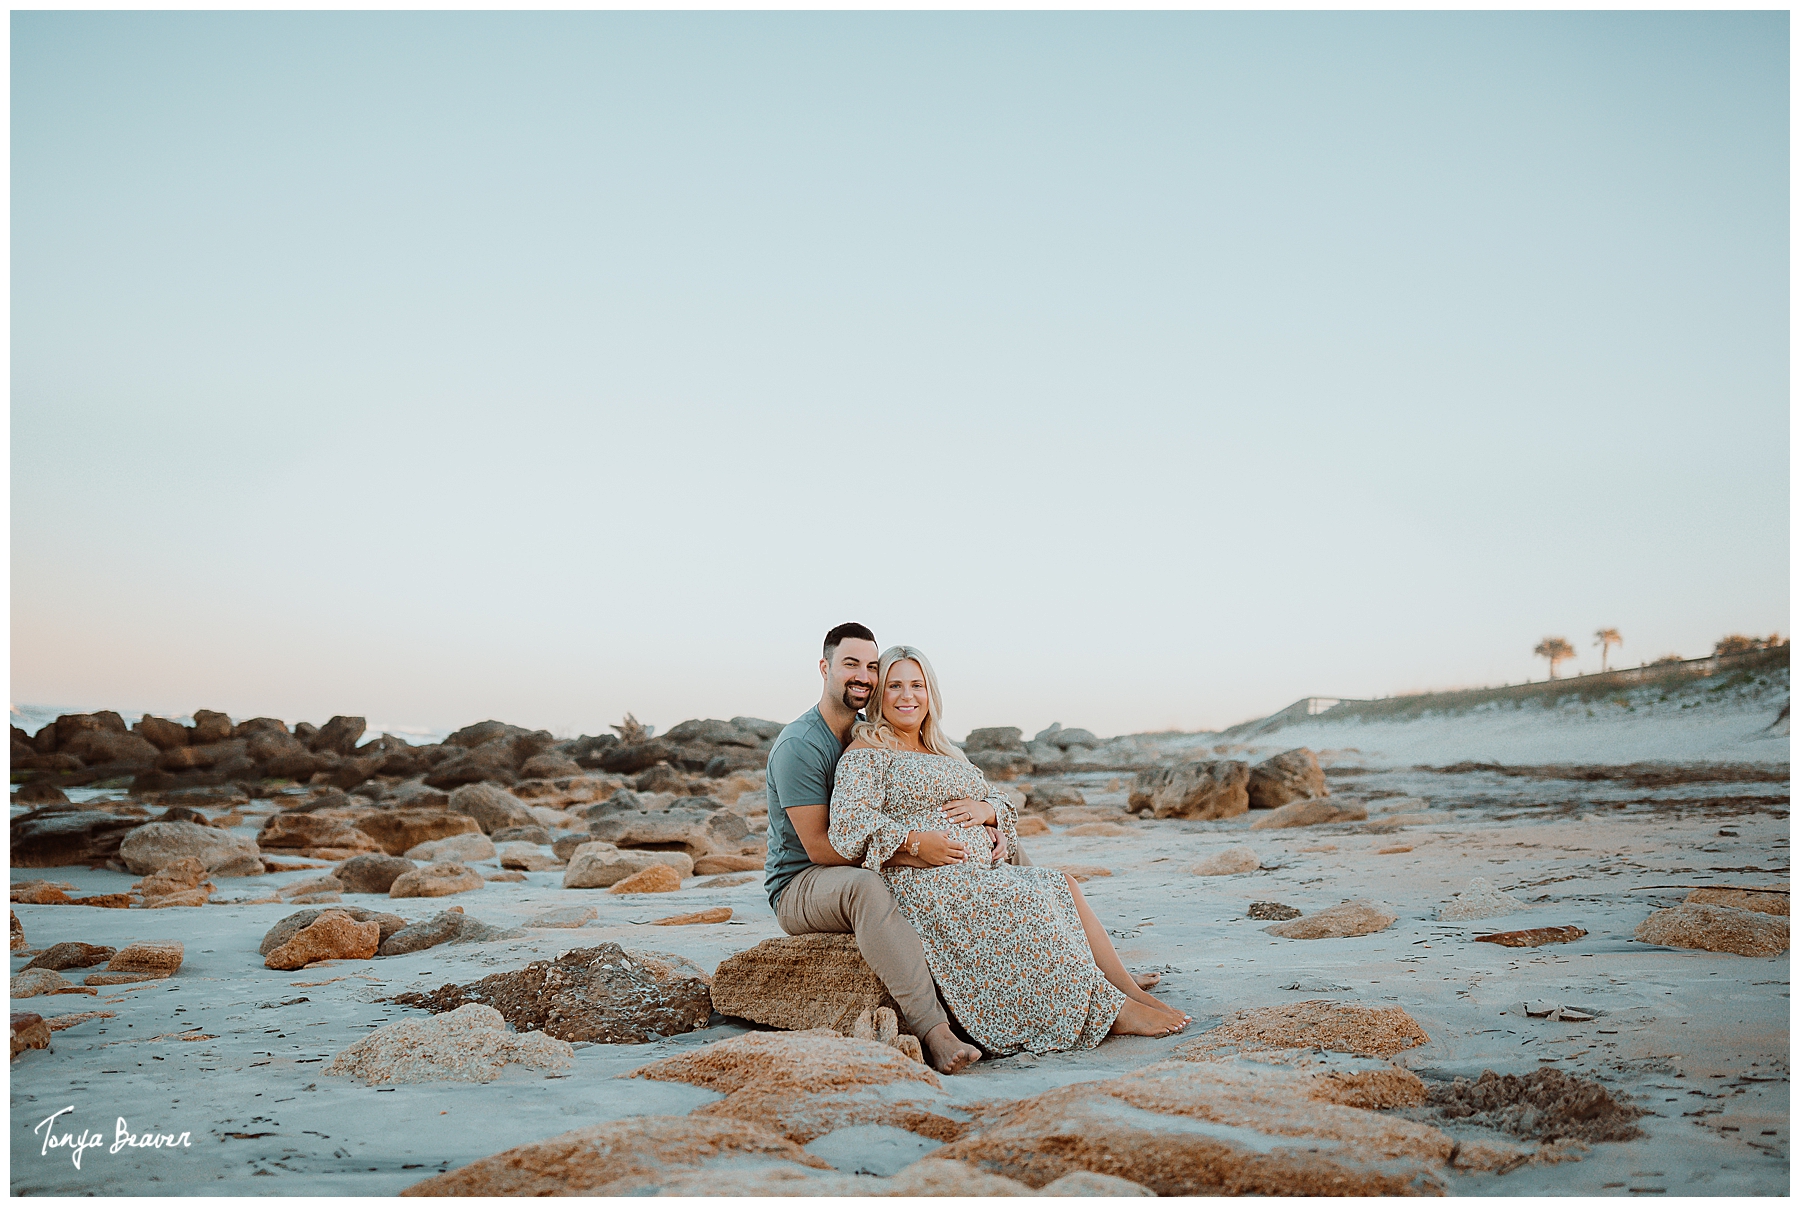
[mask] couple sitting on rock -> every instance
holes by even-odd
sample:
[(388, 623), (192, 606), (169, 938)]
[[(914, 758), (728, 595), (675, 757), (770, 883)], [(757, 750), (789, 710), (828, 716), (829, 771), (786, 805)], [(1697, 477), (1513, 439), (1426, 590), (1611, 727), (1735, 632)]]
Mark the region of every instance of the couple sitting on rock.
[[(918, 649), (899, 645), (880, 653), (870, 629), (852, 622), (827, 632), (819, 668), (825, 685), (819, 704), (784, 729), (770, 750), (768, 765), (769, 842), (764, 881), (779, 923), (788, 934), (853, 932), (862, 955), (887, 988), (936, 1069), (957, 1073), (983, 1055), (1089, 1049), (1109, 1034), (1165, 1035), (1184, 1028), (1190, 1017), (1154, 999), (1126, 969), (1072, 876), (1030, 865), (1017, 848), (1015, 806), (983, 777), (941, 730), (942, 699), (932, 665)], [(945, 1005), (954, 1015), (974, 1047), (952, 1030)]]

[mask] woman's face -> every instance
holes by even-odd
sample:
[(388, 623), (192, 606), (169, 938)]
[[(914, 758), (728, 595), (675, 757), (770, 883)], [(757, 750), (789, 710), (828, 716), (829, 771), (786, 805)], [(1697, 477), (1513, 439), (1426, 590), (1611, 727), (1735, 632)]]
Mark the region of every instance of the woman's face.
[(907, 732), (917, 732), (931, 704), (923, 670), (917, 662), (907, 659), (895, 662), (887, 671), (883, 684), (882, 708), (887, 721), (897, 729)]

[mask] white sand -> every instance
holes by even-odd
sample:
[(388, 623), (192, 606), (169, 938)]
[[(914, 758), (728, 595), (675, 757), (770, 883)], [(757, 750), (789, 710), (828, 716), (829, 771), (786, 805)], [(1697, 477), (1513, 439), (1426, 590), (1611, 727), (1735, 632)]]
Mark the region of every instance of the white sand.
[[(1630, 937), (1644, 916), (1684, 895), (1666, 884), (1787, 884), (1786, 805), (1748, 813), (1643, 803), (1646, 791), (1614, 785), (1378, 769), (1353, 781), (1374, 805), (1403, 796), (1432, 820), (1399, 833), (1368, 834), (1357, 824), (1250, 834), (1249, 821), (1132, 823), (1129, 837), (1069, 837), (1064, 829), (1025, 844), (1037, 863), (1102, 863), (1116, 873), (1083, 886), (1131, 966), (1167, 970), (1163, 994), (1197, 1019), (1182, 1038), (1109, 1040), (1093, 1052), (989, 1061), (948, 1082), (958, 1102), (1025, 1096), (1052, 1086), (1107, 1077), (1154, 1061), (1231, 1011), (1316, 996), (1406, 1008), (1432, 1038), (1398, 1060), (1422, 1071), (1526, 1073), (1548, 1059), (1653, 1109), (1644, 1141), (1599, 1145), (1579, 1163), (1452, 1179), (1452, 1193), (1603, 1194), (1616, 1181), (1678, 1194), (1780, 1194), (1788, 1189), (1788, 961), (1650, 948)], [(600, 916), (585, 927), (299, 972), (265, 971), (256, 950), (263, 932), (295, 906), (227, 906), (149, 911), (15, 905), (34, 949), (65, 939), (120, 946), (133, 939), (181, 938), (188, 958), (175, 980), (91, 996), (38, 997), (14, 1006), (48, 1015), (111, 1008), (119, 1017), (80, 1024), (12, 1064), (12, 1193), (390, 1194), (443, 1168), (586, 1124), (632, 1115), (685, 1112), (716, 1096), (681, 1084), (615, 1079), (640, 1064), (742, 1031), (730, 1024), (646, 1046), (582, 1046), (567, 1077), (512, 1069), (492, 1084), (442, 1083), (375, 1088), (321, 1074), (329, 1058), (382, 1022), (415, 1014), (374, 1000), (400, 990), (465, 980), (606, 940), (680, 953), (706, 967), (779, 932), (758, 884), (639, 897), (563, 888), (553, 871), (443, 900), (344, 899), (420, 920), (454, 903), (487, 923), (514, 926), (553, 906), (595, 905)], [(1267, 749), (1358, 746), (1370, 768), (1493, 758), (1509, 763), (1627, 761), (1698, 751), (1726, 761), (1786, 761), (1786, 738), (1760, 746), (1749, 709), (1737, 717), (1455, 718), (1350, 734), (1322, 725), (1275, 734)], [(1360, 896), (1388, 904), (1401, 919), (1385, 933), (1347, 940), (1280, 941), (1243, 916), (1250, 901), (1279, 901), (1310, 911)], [(151, 1129), (191, 1133), (189, 1149), (88, 1151), (78, 1171), (64, 1150), (42, 1157), (34, 1123), (71, 1104), (57, 1130)], [(825, 1136), (812, 1147), (835, 1162), (880, 1173), (929, 1147), (902, 1135)], [(1525, 903), (1515, 915), (1459, 924), (1435, 921), (1438, 908), (1477, 875)], [(1574, 945), (1520, 951), (1469, 941), (1487, 930), (1572, 924), (1591, 932)], [(1263, 870), (1218, 878), (1187, 873), (1200, 858), (1243, 844), (1262, 856)], [(132, 876), (74, 868), (13, 871), (14, 880), (52, 877), (91, 891), (121, 891)], [(1511, 1006), (1538, 999), (1600, 1012), (1592, 1025), (1521, 1018)], [(640, 923), (719, 904), (738, 911), (731, 925), (646, 929)], [(1704, 785), (1664, 793), (1688, 801), (1738, 792), (1785, 797), (1786, 784)], [(1129, 776), (1081, 776), (1093, 804), (1122, 803)], [(220, 883), (224, 894), (316, 875), (299, 872)], [(1344, 992), (1285, 991), (1292, 983), (1347, 987)], [(213, 1038), (190, 1043), (166, 1037), (192, 1027)]]

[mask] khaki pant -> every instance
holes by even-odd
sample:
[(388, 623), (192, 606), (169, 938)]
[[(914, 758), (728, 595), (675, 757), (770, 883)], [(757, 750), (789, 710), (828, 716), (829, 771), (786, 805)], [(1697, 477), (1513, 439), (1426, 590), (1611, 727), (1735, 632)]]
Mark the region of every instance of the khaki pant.
[[(921, 1038), (948, 1020), (932, 981), (918, 934), (898, 910), (890, 889), (879, 874), (860, 867), (812, 865), (796, 875), (780, 893), (776, 906), (777, 921), (787, 934), (854, 933), (859, 951), (899, 1006), (905, 1028)], [(1032, 866), (1016, 845), (1007, 861), (1017, 866)]]

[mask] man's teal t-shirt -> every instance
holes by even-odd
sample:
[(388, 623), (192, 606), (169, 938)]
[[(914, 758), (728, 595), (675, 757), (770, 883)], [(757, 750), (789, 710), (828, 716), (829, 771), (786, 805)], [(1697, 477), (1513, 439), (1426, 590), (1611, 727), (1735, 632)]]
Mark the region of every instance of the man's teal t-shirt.
[(830, 804), (836, 765), (844, 748), (816, 706), (784, 728), (771, 747), (767, 768), (768, 821), (769, 839), (765, 865), (765, 886), (772, 908), (789, 881), (812, 863), (786, 814), (786, 808)]

